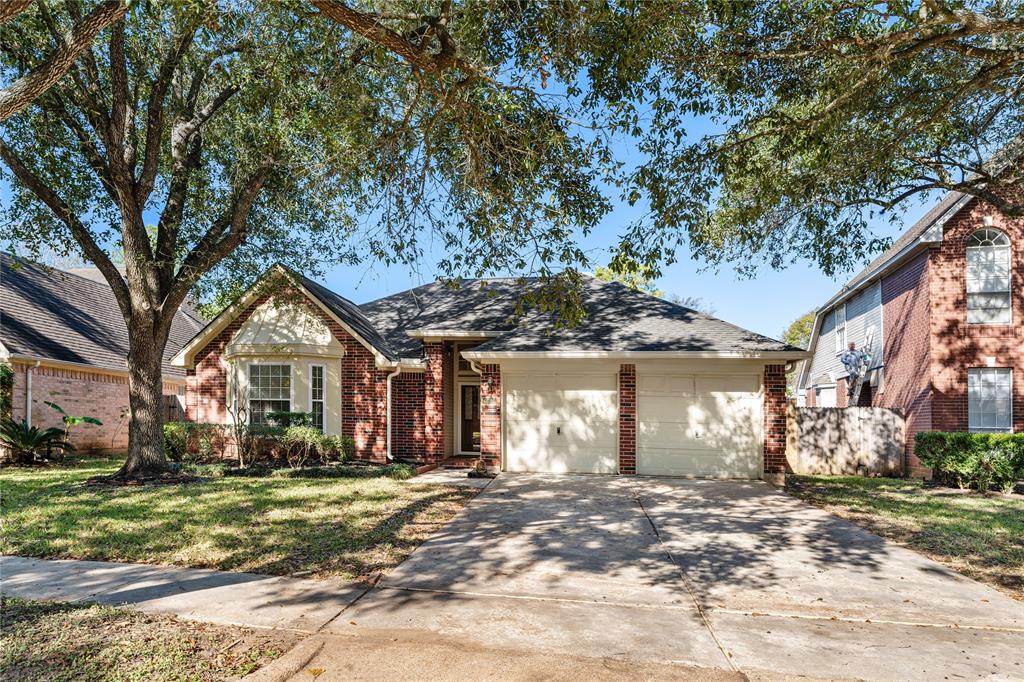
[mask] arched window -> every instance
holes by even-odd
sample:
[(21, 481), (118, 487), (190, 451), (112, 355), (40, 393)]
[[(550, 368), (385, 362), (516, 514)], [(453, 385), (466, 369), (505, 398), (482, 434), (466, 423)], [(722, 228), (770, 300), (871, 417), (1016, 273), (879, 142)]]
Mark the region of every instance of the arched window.
[(1011, 304), (1010, 241), (1004, 233), (996, 229), (984, 228), (973, 233), (967, 241), (966, 255), (967, 305), (967, 322), (973, 324), (1008, 324), (1012, 322)]

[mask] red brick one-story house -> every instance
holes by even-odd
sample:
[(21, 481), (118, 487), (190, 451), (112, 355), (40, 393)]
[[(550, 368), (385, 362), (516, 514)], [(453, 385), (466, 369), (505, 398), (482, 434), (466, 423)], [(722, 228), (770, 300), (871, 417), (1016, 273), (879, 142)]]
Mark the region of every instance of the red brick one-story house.
[[(13, 370), (12, 417), (43, 428), (62, 426), (61, 415), (44, 403), (53, 401), (70, 414), (96, 417), (103, 425), (81, 424), (72, 431), (73, 443), (79, 451), (121, 451), (127, 448), (128, 426), (127, 328), (113, 293), (98, 271), (85, 268), (69, 271), (48, 268), (0, 253), (0, 362), (9, 363)], [(172, 324), (163, 365), (163, 393), (184, 398), (185, 371), (170, 364), (170, 357), (205, 324), (187, 305), (180, 310)]]
[(464, 280), (457, 289), (437, 282), (359, 306), (308, 279), (277, 268), (292, 281), (294, 290), (276, 299), (259, 286), (253, 287), (182, 348), (173, 361), (187, 372), (187, 419), (226, 424), (241, 405), (249, 422), (260, 422), (270, 410), (310, 411), (323, 431), (353, 436), (359, 458), (376, 461), (392, 458), (420, 463), (439, 463), (465, 457), (505, 471), (649, 474), (753, 479), (785, 470), (785, 364), (806, 357), (803, 351), (687, 308), (611, 283), (585, 278), (582, 295), (588, 315), (582, 326), (554, 330), (549, 319), (537, 313), (515, 314), (524, 290), (540, 284), (535, 280), (504, 279)]
[(914, 435), (922, 430), (1007, 432), (1024, 430), (1024, 247), (1024, 219), (1007, 217), (991, 205), (973, 197), (955, 192), (948, 194), (818, 310), (809, 348), (813, 357), (802, 366), (797, 388), (807, 406), (846, 408), (848, 400), (847, 374), (838, 358), (850, 340), (872, 355), (867, 379), (854, 403), (897, 409), (905, 415), (907, 436), (905, 469), (909, 474), (927, 473), (914, 454)]

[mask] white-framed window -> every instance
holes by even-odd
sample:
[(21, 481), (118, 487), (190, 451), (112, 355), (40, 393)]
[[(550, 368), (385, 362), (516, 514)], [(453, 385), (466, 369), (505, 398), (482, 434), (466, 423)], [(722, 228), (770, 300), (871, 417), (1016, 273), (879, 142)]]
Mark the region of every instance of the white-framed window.
[(835, 350), (837, 355), (843, 353), (846, 349), (846, 306), (844, 304), (839, 306), (834, 310), (835, 324), (834, 332), (835, 340)]
[(311, 425), (323, 432), (325, 425), (325, 369), (324, 365), (310, 365), (309, 397), (310, 401)]
[(287, 364), (274, 364), (252, 363), (248, 367), (249, 403), (249, 420), (251, 424), (268, 424), (267, 414), (271, 412), (284, 411), (291, 411), (291, 390), (292, 386), (291, 365)]
[(815, 389), (815, 403), (816, 407), (837, 407), (836, 385), (830, 385), (828, 386), (820, 386)]
[(967, 320), (969, 324), (1010, 324), (1012, 320), (1011, 293), (1010, 242), (1004, 232), (991, 228), (984, 228), (973, 233), (967, 241), (966, 260)]
[(968, 373), (968, 429), (973, 432), (1008, 432), (1012, 430), (1012, 370), (1008, 368), (969, 368)]

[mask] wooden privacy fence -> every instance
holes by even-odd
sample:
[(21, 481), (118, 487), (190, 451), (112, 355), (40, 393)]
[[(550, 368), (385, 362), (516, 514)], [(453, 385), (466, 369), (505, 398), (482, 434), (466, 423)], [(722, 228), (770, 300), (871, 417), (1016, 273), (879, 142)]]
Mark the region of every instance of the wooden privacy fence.
[(790, 404), (787, 424), (787, 460), (793, 473), (831, 475), (901, 475), (903, 471), (903, 456), (905, 445), (905, 421), (900, 413), (891, 409), (875, 407), (826, 408), (810, 407), (796, 407)]

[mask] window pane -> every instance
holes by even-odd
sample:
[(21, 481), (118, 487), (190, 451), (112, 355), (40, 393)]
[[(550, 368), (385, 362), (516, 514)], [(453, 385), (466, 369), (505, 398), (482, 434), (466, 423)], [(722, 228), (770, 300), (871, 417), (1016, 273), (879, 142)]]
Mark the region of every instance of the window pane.
[(1012, 382), (1012, 370), (1003, 368), (976, 368), (968, 370), (968, 420), (970, 431), (1010, 431), (1012, 426), (1011, 404)]
[(966, 251), (966, 261), (967, 315), (968, 323), (977, 324), (1006, 324), (1012, 321), (1010, 288), (1011, 290), (1010, 256), (1009, 240), (1002, 232), (992, 229), (983, 229), (977, 231), (970, 237)]

